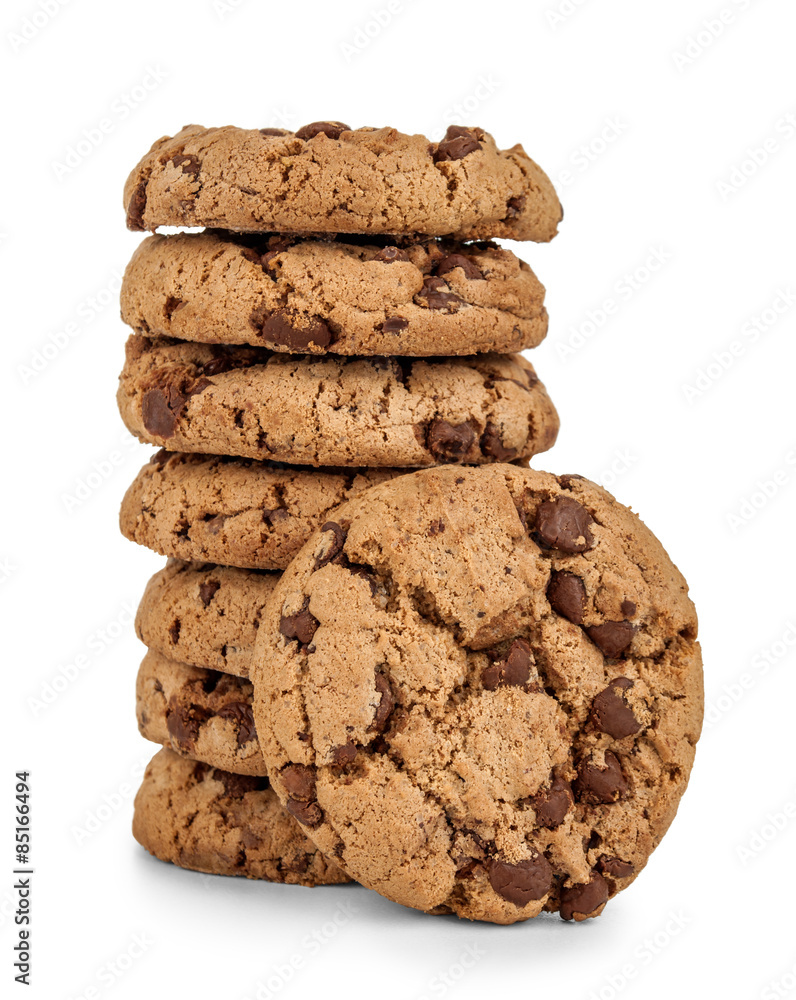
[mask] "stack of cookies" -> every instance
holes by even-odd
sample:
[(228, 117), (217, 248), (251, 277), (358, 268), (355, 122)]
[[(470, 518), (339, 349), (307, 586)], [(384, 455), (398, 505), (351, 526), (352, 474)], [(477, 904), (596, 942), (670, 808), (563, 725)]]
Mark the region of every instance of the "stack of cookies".
[(504, 152), (480, 129), (451, 127), (440, 143), (396, 132), (319, 121), (296, 131), (187, 128), (156, 143), (131, 174), (124, 193), (130, 229), (203, 227), (201, 232), (147, 236), (128, 265), (122, 289), (122, 318), (133, 328), (117, 399), (130, 432), (161, 449), (141, 471), (122, 502), (121, 531), (169, 559), (145, 589), (136, 628), (147, 649), (136, 686), (139, 729), (159, 745), (136, 801), (134, 835), (153, 855), (188, 868), (310, 885), (354, 879), (408, 906), (502, 923), (526, 919), (546, 908), (577, 920), (600, 913), (607, 899), (633, 880), (667, 827), (687, 781), (701, 714), (697, 623), (682, 578), (636, 516), (582, 478), (531, 472), (527, 461), (556, 441), (558, 416), (533, 368), (517, 351), (537, 346), (547, 331), (544, 290), (528, 266), (493, 240), (551, 240), (562, 212), (549, 179), (518, 145)]

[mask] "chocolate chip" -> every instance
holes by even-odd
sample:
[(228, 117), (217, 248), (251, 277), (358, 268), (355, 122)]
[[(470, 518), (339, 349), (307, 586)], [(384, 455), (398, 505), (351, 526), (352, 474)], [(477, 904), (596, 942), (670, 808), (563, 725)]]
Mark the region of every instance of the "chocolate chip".
[(167, 729), (172, 741), (181, 751), (189, 753), (194, 749), (201, 726), (211, 717), (211, 713), (199, 706), (193, 705), (186, 706), (179, 704), (173, 695), (167, 706)]
[(179, 640), (181, 625), (180, 619), (175, 619), (170, 626), (168, 631), (172, 644), (176, 645)]
[(409, 257), (406, 252), (394, 246), (387, 246), (380, 250), (373, 259), (380, 262), (391, 263), (397, 261), (408, 261)]
[(627, 690), (633, 683), (626, 678), (622, 677), (614, 680), (608, 686), (593, 699), (590, 717), (596, 728), (616, 739), (621, 739), (639, 732), (642, 727), (636, 718), (622, 695), (623, 690)]
[(260, 336), (269, 342), (287, 347), (292, 351), (304, 351), (311, 345), (326, 347), (333, 342), (333, 334), (327, 323), (319, 317), (313, 317), (306, 323), (290, 316), (285, 310), (279, 309), (265, 317), (260, 328)]
[(318, 826), (323, 818), (323, 814), (316, 800), (316, 782), (314, 769), (304, 765), (288, 765), (281, 770), (280, 774), (289, 797), (285, 804), (287, 811), (303, 824), (310, 827)]
[(299, 611), (291, 615), (280, 617), (280, 633), (288, 639), (297, 639), (301, 645), (308, 645), (320, 623), (309, 613), (309, 597), (306, 597)]
[(439, 144), (433, 154), (434, 162), (459, 160), (474, 151), (482, 147), (479, 139), (484, 136), (480, 129), (467, 128), (451, 125), (447, 130), (444, 138)]
[(259, 129), (259, 132), (265, 136), (284, 136), (289, 134), (286, 130), (277, 128), (268, 127)]
[(228, 515), (220, 514), (210, 518), (205, 522), (208, 532), (213, 535), (217, 535), (222, 529), (227, 519)]
[(321, 121), (307, 124), (294, 133), (296, 138), (304, 140), (309, 140), (322, 133), (332, 139), (338, 139), (341, 134), (346, 131), (352, 131), (349, 126), (339, 122)]
[(634, 865), (617, 857), (610, 857), (602, 856), (598, 862), (598, 867), (601, 872), (615, 878), (624, 878), (633, 874), (635, 870)]
[(604, 655), (610, 658), (617, 658), (625, 651), (632, 641), (636, 628), (628, 621), (617, 622), (609, 621), (600, 625), (592, 626), (585, 629), (587, 634)]
[(460, 296), (450, 291), (447, 282), (441, 277), (430, 275), (424, 278), (423, 287), (415, 297), (415, 301), (420, 300), (417, 304), (426, 304), (429, 309), (438, 310), (444, 309), (450, 312), (456, 312), (463, 301)]
[(592, 872), (589, 883), (575, 885), (571, 887), (562, 889), (560, 903), (560, 916), (566, 920), (581, 921), (589, 917), (598, 916), (602, 910), (609, 897), (609, 888), (607, 883), (597, 871)]
[(578, 474), (563, 474), (557, 478), (560, 485), (564, 488), (570, 489), (573, 482), (585, 481), (585, 477)]
[(392, 317), (387, 317), (381, 325), (381, 332), (389, 334), (396, 334), (407, 328), (409, 324), (408, 320), (399, 316)]
[(481, 451), (486, 455), (491, 457), (500, 462), (508, 462), (516, 458), (518, 453), (517, 449), (505, 447), (497, 427), (492, 422), (488, 422), (480, 442)]
[(489, 882), (495, 892), (503, 898), (519, 907), (526, 906), (530, 901), (542, 899), (551, 890), (553, 883), (553, 873), (550, 864), (542, 854), (538, 854), (533, 858), (513, 864), (493, 859), (489, 862), (488, 871)]
[(430, 522), (427, 532), (428, 537), (432, 537), (441, 534), (445, 531), (445, 522), (440, 519), (435, 519)]
[(192, 154), (176, 154), (168, 161), (176, 167), (180, 167), (183, 173), (191, 174), (195, 177), (200, 172), (201, 164), (197, 157)]
[(395, 699), (387, 679), (382, 673), (376, 673), (375, 678), (375, 684), (376, 690), (381, 696), (380, 701), (376, 709), (373, 721), (369, 727), (369, 731), (382, 732), (385, 728), (389, 717), (395, 705)]
[(588, 511), (578, 502), (568, 497), (559, 497), (554, 500), (544, 501), (538, 508), (535, 527), (538, 539), (544, 546), (557, 549), (569, 553), (581, 553), (593, 548), (594, 541), (590, 528), (594, 522)]
[(199, 584), (199, 596), (204, 606), (207, 607), (215, 594), (220, 589), (220, 583), (215, 580), (210, 580)]
[(150, 458), (149, 462), (160, 466), (164, 465), (168, 461), (172, 454), (165, 449), (161, 448)]
[(536, 821), (539, 826), (548, 829), (554, 829), (562, 823), (574, 801), (569, 783), (559, 777), (555, 777), (547, 791), (543, 791), (532, 797), (530, 801), (536, 815)]
[(342, 551), (345, 541), (347, 532), (338, 524), (333, 521), (327, 521), (321, 528), (322, 533), (331, 532), (332, 538), (325, 555), (317, 559), (315, 565), (316, 570), (328, 564)]
[(427, 436), (427, 447), (434, 457), (441, 462), (457, 462), (462, 461), (469, 451), (475, 440), (475, 431), (469, 422), (455, 425), (441, 419), (435, 419), (430, 426)]
[(358, 750), (355, 744), (349, 740), (349, 741), (332, 749), (332, 755), (333, 763), (337, 766), (343, 767), (353, 762), (357, 756)]
[(468, 256), (453, 253), (444, 257), (434, 266), (434, 274), (441, 276), (451, 271), (456, 268), (461, 268), (465, 276), (468, 280), (484, 280), (484, 274), (476, 264)]
[(245, 794), (252, 792), (265, 790), (270, 786), (267, 777), (236, 774), (216, 768), (213, 777), (222, 782), (227, 795), (234, 798), (240, 798)]
[(526, 640), (517, 639), (512, 644), (505, 660), (495, 662), (482, 671), (482, 685), (487, 690), (495, 690), (499, 687), (508, 686), (522, 687), (527, 684), (530, 678), (530, 668), (533, 661), (531, 654), (530, 646)]
[(554, 611), (574, 624), (578, 625), (582, 623), (587, 598), (585, 585), (580, 577), (568, 571), (553, 571), (547, 590), (547, 598)]
[(621, 613), (627, 618), (631, 618), (637, 613), (637, 607), (634, 601), (628, 600), (624, 600), (621, 605)]
[(144, 394), (142, 401), (142, 418), (145, 429), (151, 434), (164, 438), (169, 438), (174, 435), (177, 423), (177, 415), (169, 406), (167, 393), (161, 388), (147, 390)]
[(284, 767), (280, 772), (280, 777), (287, 793), (292, 799), (307, 802), (315, 800), (316, 796), (316, 777), (314, 768), (306, 765), (296, 764), (291, 764)]
[(287, 811), (302, 824), (310, 828), (314, 828), (320, 825), (323, 819), (323, 813), (317, 802), (313, 802), (305, 803), (289, 798), (285, 804)]
[(526, 196), (524, 195), (518, 197), (510, 198), (507, 203), (507, 210), (505, 218), (508, 219), (516, 218), (522, 211), (526, 202)]
[(234, 701), (226, 704), (216, 713), (219, 717), (232, 720), (237, 726), (237, 745), (241, 747), (257, 737), (256, 729), (251, 705), (245, 702)]
[(578, 770), (578, 776), (575, 783), (575, 792), (579, 801), (589, 804), (610, 804), (616, 802), (627, 793), (629, 786), (622, 770), (620, 762), (616, 755), (609, 751), (605, 751), (605, 766), (601, 768), (593, 762), (583, 762)]
[(140, 181), (134, 191), (128, 204), (126, 224), (128, 229), (135, 231), (145, 231), (145, 227), (143, 221), (143, 215), (146, 207), (147, 199), (147, 178)]
[(188, 379), (181, 385), (164, 383), (155, 385), (145, 391), (142, 400), (142, 419), (145, 427), (150, 433), (166, 438), (172, 437), (175, 432), (178, 417), (191, 397), (200, 393), (212, 383), (208, 379), (202, 377), (195, 379)]

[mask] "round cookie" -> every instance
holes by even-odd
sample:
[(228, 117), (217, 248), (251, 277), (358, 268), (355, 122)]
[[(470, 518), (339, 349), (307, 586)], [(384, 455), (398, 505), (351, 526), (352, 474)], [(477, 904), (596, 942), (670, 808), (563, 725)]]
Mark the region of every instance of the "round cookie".
[(157, 141), (129, 175), (123, 192), (128, 228), (140, 231), (165, 226), (212, 227), (244, 231), (386, 234), (417, 234), (473, 239), (502, 238), (546, 242), (554, 237), (563, 212), (550, 179), (519, 145), (499, 151), (492, 136), (480, 129), (451, 126), (442, 142), (434, 143), (420, 135), (405, 135), (390, 127), (351, 129), (341, 122), (317, 122), (293, 132), (277, 129), (206, 128), (193, 124)]
[(308, 886), (343, 883), (349, 881), (336, 865), (326, 859), (305, 835), (298, 824), (283, 808), (265, 778), (234, 774), (183, 758), (165, 748), (159, 751), (148, 765), (142, 784), (136, 796), (133, 823), (133, 836), (149, 853), (162, 860), (191, 870), (220, 875), (238, 875), (275, 882)]
[(216, 565), (169, 560), (166, 566), (149, 580), (137, 612), (135, 626), (137, 637), (148, 647), (173, 660), (247, 678), (257, 632), (264, 609), (279, 578), (279, 574)]
[(471, 469), (433, 469), (385, 483), (339, 508), (333, 523), (315, 534), (281, 577), (263, 617), (250, 673), (255, 690), (254, 715), (264, 759), (275, 791), (324, 852), (361, 883), (409, 907), (500, 923), (519, 922), (547, 909), (578, 920), (601, 913), (606, 901), (634, 879), (669, 826), (688, 780), (701, 723), (703, 699), (696, 615), (684, 581), (655, 537), (631, 511), (587, 480), (500, 465)]
[(522, 356), (490, 354), (463, 358), (422, 359), (313, 357), (272, 353), (260, 348), (215, 346), (131, 335), (117, 397), (121, 415), (128, 429), (142, 441), (181, 451), (231, 455), (315, 466), (423, 467), (447, 462), (472, 464), (528, 458), (551, 447), (558, 433), (558, 416), (534, 369)]
[(344, 470), (306, 469), (247, 459), (159, 451), (144, 465), (127, 491), (121, 505), (120, 526), (125, 537), (166, 556), (188, 561), (219, 563), (228, 566), (265, 570), (283, 570), (315, 529), (323, 524), (336, 506), (373, 485), (402, 474), (407, 470), (379, 469), (356, 469)]
[(252, 686), (247, 680), (225, 673), (191, 666), (170, 660), (155, 650), (149, 650), (139, 668), (136, 687), (136, 708), (139, 730), (144, 738), (168, 747), (180, 755), (237, 774), (266, 775), (252, 713)]
[(437, 241), (398, 247), (384, 240), (360, 243), (278, 236), (247, 237), (223, 232), (150, 236), (140, 244), (127, 267), (121, 290), (122, 319), (141, 334), (207, 343), (262, 346), (275, 351), (338, 355), (433, 356), (517, 351), (537, 346), (546, 335), (548, 319), (544, 304), (544, 288), (528, 266), (509, 251), (490, 244), (466, 244)]

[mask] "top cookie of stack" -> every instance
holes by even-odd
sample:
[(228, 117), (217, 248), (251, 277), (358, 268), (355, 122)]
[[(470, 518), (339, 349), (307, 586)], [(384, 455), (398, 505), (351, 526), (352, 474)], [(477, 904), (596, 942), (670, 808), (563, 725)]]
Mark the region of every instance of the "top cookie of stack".
[(432, 143), (422, 135), (407, 136), (392, 128), (352, 128), (339, 122), (315, 122), (294, 133), (280, 129), (244, 130), (232, 126), (208, 129), (195, 125), (186, 126), (176, 136), (159, 139), (129, 176), (124, 191), (128, 228), (141, 231), (162, 226), (220, 227), (242, 231), (351, 233), (377, 235), (407, 234), (464, 240), (502, 238), (546, 242), (554, 237), (563, 212), (550, 180), (518, 144), (508, 150), (498, 150), (492, 136), (478, 128), (450, 127), (441, 143)]
[(121, 296), (122, 317), (133, 329), (119, 391), (120, 410), (129, 429), (143, 440), (177, 450), (313, 465), (421, 467), (445, 462), (474, 463), (527, 459), (553, 445), (558, 417), (532, 367), (514, 352), (536, 346), (548, 331), (543, 287), (526, 263), (490, 241), (497, 237), (549, 241), (563, 213), (550, 180), (519, 146), (502, 151), (483, 129), (452, 127), (438, 144), (388, 128), (351, 128), (338, 122), (317, 122), (293, 132), (192, 126), (156, 142), (127, 179), (124, 196), (128, 228), (205, 227), (204, 232), (148, 236), (126, 269)]

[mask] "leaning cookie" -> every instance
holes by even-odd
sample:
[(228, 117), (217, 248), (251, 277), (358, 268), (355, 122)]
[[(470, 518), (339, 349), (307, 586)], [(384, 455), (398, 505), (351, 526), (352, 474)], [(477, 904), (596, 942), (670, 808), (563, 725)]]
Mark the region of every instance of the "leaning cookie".
[(435, 144), (422, 135), (405, 135), (389, 127), (352, 129), (340, 122), (315, 122), (294, 132), (277, 129), (206, 128), (193, 124), (157, 141), (128, 177), (123, 194), (129, 229), (154, 231), (159, 226), (213, 227), (243, 231), (417, 234), (473, 239), (503, 238), (546, 242), (554, 237), (563, 213), (551, 181), (520, 145), (500, 151), (491, 135), (478, 128), (450, 127), (443, 141)]
[(247, 680), (226, 673), (195, 667), (170, 660), (155, 650), (149, 650), (139, 668), (136, 687), (136, 711), (140, 734), (149, 740), (169, 747), (180, 755), (238, 774), (266, 775), (252, 714), (252, 686)]
[(308, 469), (246, 459), (159, 451), (144, 465), (127, 491), (121, 505), (120, 526), (125, 537), (166, 556), (184, 560), (263, 570), (283, 570), (315, 529), (321, 526), (335, 507), (373, 485), (405, 473), (402, 469)]
[(256, 635), (264, 609), (279, 578), (279, 574), (200, 563), (187, 563), (170, 559), (166, 566), (149, 580), (137, 612), (135, 626), (138, 637), (146, 646), (173, 660), (244, 677), (248, 675)]
[(264, 777), (246, 776), (210, 768), (205, 764), (185, 759), (165, 748), (157, 753), (148, 766), (141, 786), (136, 796), (133, 823), (133, 836), (149, 853), (162, 860), (191, 870), (220, 875), (238, 875), (275, 882), (308, 886), (343, 883), (349, 880), (336, 865), (326, 859), (305, 835), (298, 824), (283, 808)]
[(548, 329), (543, 287), (528, 266), (510, 252), (491, 244), (467, 244), (433, 241), (400, 247), (387, 243), (308, 240), (279, 236), (245, 237), (227, 232), (151, 236), (141, 243), (126, 269), (121, 292), (122, 319), (140, 333), (206, 343), (255, 345), (279, 351), (348, 355), (438, 356), (517, 351), (538, 346)]
[(275, 791), (324, 852), (354, 878), (391, 899), (422, 910), (502, 923), (521, 921), (548, 909), (575, 921), (600, 914), (607, 901), (636, 878), (670, 824), (689, 777), (702, 720), (703, 694), (696, 614), (683, 579), (658, 541), (636, 516), (601, 488), (581, 478), (502, 466), (426, 470), (385, 483), (339, 508), (333, 522), (315, 534), (281, 577), (262, 619), (250, 673), (255, 693), (253, 709), (262, 752)]
[(527, 458), (552, 446), (558, 433), (558, 415), (532, 366), (520, 355), (489, 354), (459, 358), (350, 358), (289, 355), (250, 347), (222, 347), (132, 335), (129, 339), (117, 397), (121, 415), (128, 429), (143, 441), (181, 451), (231, 455), (315, 466), (423, 467), (442, 463), (477, 464)]

